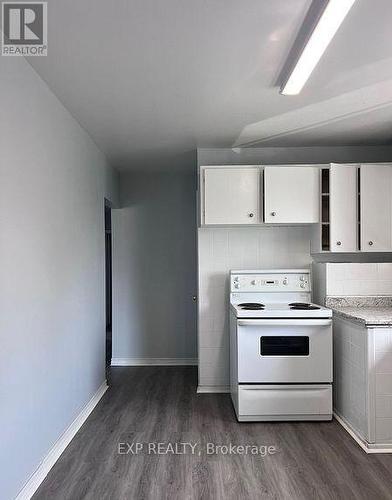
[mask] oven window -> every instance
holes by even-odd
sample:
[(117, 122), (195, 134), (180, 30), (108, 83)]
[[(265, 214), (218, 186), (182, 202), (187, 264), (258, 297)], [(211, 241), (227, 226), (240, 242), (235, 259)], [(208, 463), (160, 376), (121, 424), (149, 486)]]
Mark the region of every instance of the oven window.
[(290, 356), (309, 356), (309, 336), (267, 336), (260, 338), (260, 354), (263, 356), (277, 356), (281, 355)]

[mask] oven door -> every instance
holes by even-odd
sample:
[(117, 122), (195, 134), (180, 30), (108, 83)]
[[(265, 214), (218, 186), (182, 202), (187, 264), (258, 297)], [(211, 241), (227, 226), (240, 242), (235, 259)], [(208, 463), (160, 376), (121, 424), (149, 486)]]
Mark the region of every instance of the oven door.
[(238, 369), (238, 383), (327, 383), (332, 382), (332, 319), (237, 319)]

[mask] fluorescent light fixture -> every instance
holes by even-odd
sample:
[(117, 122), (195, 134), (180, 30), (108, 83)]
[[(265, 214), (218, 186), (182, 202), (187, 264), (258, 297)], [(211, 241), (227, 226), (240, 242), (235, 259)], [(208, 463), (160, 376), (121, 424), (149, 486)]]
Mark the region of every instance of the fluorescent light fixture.
[(280, 93), (286, 95), (294, 95), (299, 94), (320, 59), (355, 1), (356, 0), (329, 0), (318, 22), (311, 35), (287, 81), (282, 87)]

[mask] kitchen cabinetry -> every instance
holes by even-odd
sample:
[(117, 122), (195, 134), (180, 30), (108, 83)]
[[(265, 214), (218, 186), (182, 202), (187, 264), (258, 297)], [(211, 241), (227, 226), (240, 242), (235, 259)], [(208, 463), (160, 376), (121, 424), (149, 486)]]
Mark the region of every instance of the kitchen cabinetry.
[(331, 164), (329, 168), (323, 168), (321, 171), (321, 219), (320, 224), (316, 231), (316, 238), (314, 251), (351, 252), (356, 252), (358, 249), (358, 196), (357, 191), (358, 165), (345, 165)]
[[(254, 166), (204, 166), (200, 168), (200, 225), (239, 225), (284, 224), (311, 224), (319, 221), (319, 175), (320, 165), (298, 166), (283, 166), (279, 165), (263, 167)], [(265, 215), (263, 218), (263, 206), (265, 207)], [(263, 205), (263, 196), (266, 201)]]
[(319, 185), (319, 170), (317, 167), (303, 166), (278, 166), (266, 166), (264, 169), (264, 196), (265, 216), (264, 221), (267, 223), (287, 223), (300, 224), (315, 223), (319, 222), (319, 198), (320, 194)]
[(392, 252), (392, 164), (332, 164), (321, 170), (321, 222), (313, 228), (312, 247), (312, 253), (327, 252)]
[(360, 166), (360, 250), (369, 252), (392, 251), (392, 166), (384, 165), (365, 164)]
[(204, 224), (209, 225), (216, 225), (257, 224), (262, 221), (261, 206), (261, 170), (258, 166), (234, 167), (205, 167), (203, 170), (204, 194), (202, 202), (203, 204), (203, 216)]
[(245, 165), (201, 166), (200, 171), (199, 221), (201, 226), (215, 225), (312, 224), (312, 253), (329, 252), (392, 252), (392, 164), (332, 164), (328, 165)]
[(388, 327), (366, 327), (351, 321), (335, 316), (333, 325), (334, 363), (334, 412), (347, 428), (348, 427), (367, 451), (381, 449), (392, 451), (392, 407), (389, 403), (392, 399), (392, 371), (388, 361), (392, 356), (392, 329)]

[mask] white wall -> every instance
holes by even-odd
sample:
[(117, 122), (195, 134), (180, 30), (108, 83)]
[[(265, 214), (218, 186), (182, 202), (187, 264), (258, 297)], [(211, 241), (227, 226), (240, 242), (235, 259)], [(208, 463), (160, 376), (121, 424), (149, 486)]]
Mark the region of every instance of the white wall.
[(0, 57), (0, 239), (0, 343), (0, 461), (1, 465), (0, 499), (13, 499), (55, 442), (105, 380), (104, 258), (104, 196), (116, 202), (116, 176), (108, 166), (104, 157), (83, 129), (77, 124), (27, 62), (22, 57)]
[(167, 169), (163, 172), (131, 173), (121, 175), (121, 210), (115, 210), (113, 216), (114, 237), (113, 260), (113, 363), (155, 362), (162, 357), (178, 363), (196, 359), (196, 303), (191, 299), (196, 292), (196, 193), (195, 158), (183, 158), (183, 169)]
[(310, 263), (310, 246), (309, 227), (275, 227), (252, 228), (244, 227), (242, 228), (202, 228), (198, 230), (199, 288), (199, 316), (198, 331), (199, 353), (199, 387), (220, 386), (224, 387), (229, 385), (229, 278), (229, 272), (233, 269), (247, 269), (309, 267)]
[(314, 288), (317, 298), (323, 303), (326, 297), (367, 296), (392, 296), (392, 263), (383, 262), (377, 263), (313, 263), (313, 274)]

